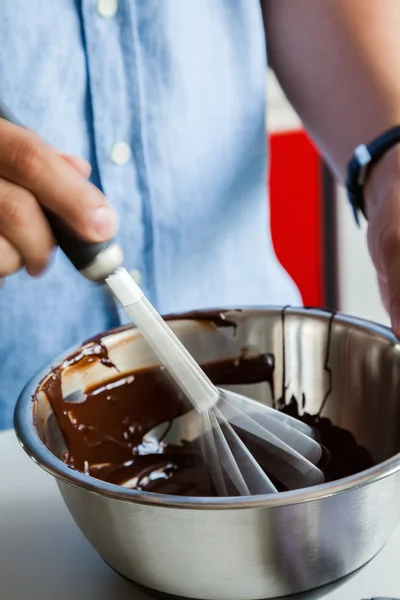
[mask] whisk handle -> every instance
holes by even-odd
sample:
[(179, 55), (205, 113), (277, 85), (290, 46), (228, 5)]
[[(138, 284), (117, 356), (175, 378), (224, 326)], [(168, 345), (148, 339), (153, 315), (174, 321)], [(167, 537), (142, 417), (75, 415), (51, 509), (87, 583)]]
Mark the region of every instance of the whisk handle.
[(105, 242), (97, 243), (92, 243), (84, 241), (78, 238), (60, 218), (46, 209), (45, 213), (58, 245), (78, 271), (88, 279), (94, 281), (103, 281), (117, 270), (123, 263), (123, 251), (114, 239)]
[[(102, 281), (117, 270), (123, 263), (123, 254), (121, 249), (115, 240), (97, 243), (92, 243), (81, 240), (75, 234), (59, 217), (50, 211), (42, 207), (58, 245), (78, 271), (88, 279), (95, 281)], [(0, 118), (23, 128), (23, 124), (19, 120), (4, 103), (0, 98)]]

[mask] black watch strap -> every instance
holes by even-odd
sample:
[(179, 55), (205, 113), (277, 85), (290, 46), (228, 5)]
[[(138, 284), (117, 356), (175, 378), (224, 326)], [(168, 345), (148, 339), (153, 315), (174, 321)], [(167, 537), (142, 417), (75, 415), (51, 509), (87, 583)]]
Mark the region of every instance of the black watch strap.
[(395, 126), (374, 139), (368, 144), (362, 144), (355, 149), (352, 159), (349, 161), (347, 169), (347, 180), (346, 182), (347, 194), (354, 213), (355, 219), (358, 225), (360, 224), (359, 215), (360, 210), (365, 217), (364, 200), (364, 187), (370, 168), (388, 151), (400, 141), (400, 126)]

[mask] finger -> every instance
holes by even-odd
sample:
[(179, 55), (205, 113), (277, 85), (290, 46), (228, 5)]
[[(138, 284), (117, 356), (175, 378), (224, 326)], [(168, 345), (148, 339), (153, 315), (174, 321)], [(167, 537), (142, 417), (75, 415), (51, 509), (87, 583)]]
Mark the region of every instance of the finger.
[[(60, 152), (60, 156), (66, 161), (70, 164), (79, 172), (80, 172), (83, 177), (87, 178), (91, 175), (92, 168), (90, 164), (87, 160), (83, 158), (78, 156)], [(42, 139), (37, 132), (29, 128), (26, 128), (39, 143), (43, 140)]]
[[(92, 170), (91, 164), (85, 159), (81, 157), (61, 152), (58, 154), (67, 162), (77, 170), (84, 178), (89, 178)], [(43, 142), (42, 138), (41, 138), (37, 132), (29, 128), (25, 129), (30, 132), (33, 138), (39, 143)]]
[(368, 247), (378, 275), (378, 283), (385, 308), (388, 310), (395, 335), (400, 339), (400, 205), (397, 191), (391, 189), (389, 193), (381, 198), (371, 211), (367, 234)]
[[(0, 235), (0, 278), (8, 276), (20, 270), (23, 266), (23, 260), (21, 255), (13, 245), (12, 243), (5, 238)], [(4, 283), (2, 279), (0, 279), (0, 289)]]
[(383, 277), (378, 274), (377, 277), (378, 284), (381, 300), (383, 305), (385, 309), (388, 314), (390, 313), (390, 306), (389, 291), (388, 284), (386, 278)]
[(396, 337), (400, 338), (400, 233), (394, 223), (393, 226), (389, 226), (383, 233), (380, 238), (380, 250), (382, 271), (379, 276), (379, 282), (381, 291), (385, 293), (385, 302), (388, 309), (391, 320), (392, 327)]
[(65, 154), (61, 154), (62, 158), (67, 162), (73, 166), (81, 175), (87, 179), (91, 175), (92, 168), (89, 162), (85, 159), (72, 155)]
[(0, 179), (0, 234), (12, 245), (17, 249), (21, 256), (29, 274), (34, 275), (40, 274), (46, 266), (51, 255), (55, 242), (49, 225), (41, 209), (34, 196), (28, 191), (4, 179)]
[(0, 119), (0, 131), (2, 143), (0, 147), (0, 175), (9, 180), (31, 191), (41, 204), (57, 214), (83, 238), (89, 241), (98, 242), (109, 239), (116, 233), (118, 222), (115, 211), (108, 205), (105, 197), (100, 190), (84, 179), (76, 169), (57, 152), (37, 136), (26, 130)]

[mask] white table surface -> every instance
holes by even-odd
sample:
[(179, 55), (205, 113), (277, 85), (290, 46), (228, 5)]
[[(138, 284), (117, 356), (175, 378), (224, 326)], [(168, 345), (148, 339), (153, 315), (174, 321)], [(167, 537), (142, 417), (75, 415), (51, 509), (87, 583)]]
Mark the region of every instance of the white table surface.
[[(54, 480), (30, 460), (18, 445), (14, 432), (0, 433), (0, 600), (150, 600), (151, 596), (113, 572), (99, 557), (80, 532), (67, 511)], [(338, 584), (297, 596), (296, 600), (323, 598), (327, 600), (360, 600), (384, 597), (400, 597), (400, 530), (398, 529), (384, 550), (365, 567)]]

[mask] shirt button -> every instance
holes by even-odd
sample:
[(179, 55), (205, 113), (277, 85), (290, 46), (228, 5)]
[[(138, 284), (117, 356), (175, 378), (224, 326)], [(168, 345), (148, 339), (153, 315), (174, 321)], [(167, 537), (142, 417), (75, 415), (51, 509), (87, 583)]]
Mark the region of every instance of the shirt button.
[(105, 18), (109, 18), (115, 16), (118, 6), (118, 1), (116, 0), (98, 0), (97, 3), (97, 10), (100, 15)]
[(110, 153), (110, 157), (113, 163), (119, 165), (126, 165), (130, 161), (131, 157), (131, 150), (129, 145), (125, 142), (117, 142), (112, 148)]
[(137, 269), (132, 269), (134, 270), (130, 270), (130, 274), (133, 279), (137, 285), (140, 285), (142, 278), (142, 273)]

